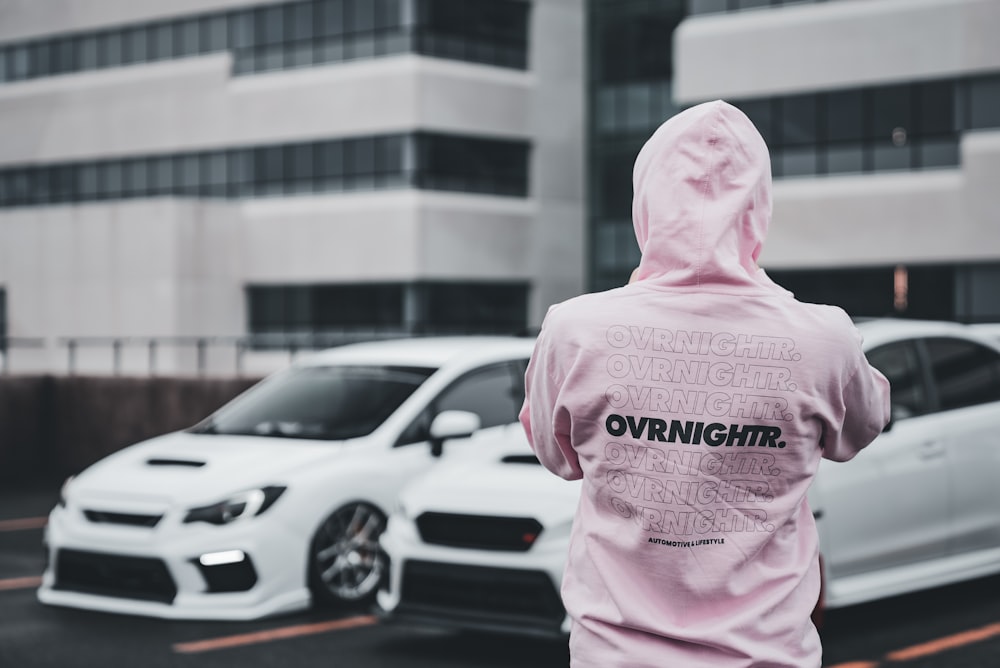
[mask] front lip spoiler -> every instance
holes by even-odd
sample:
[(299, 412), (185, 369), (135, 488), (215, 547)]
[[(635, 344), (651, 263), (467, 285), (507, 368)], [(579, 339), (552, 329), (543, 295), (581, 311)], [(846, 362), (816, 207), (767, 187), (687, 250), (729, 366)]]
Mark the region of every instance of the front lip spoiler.
[(569, 636), (562, 628), (562, 619), (555, 623), (552, 619), (529, 618), (510, 615), (475, 613), (411, 604), (402, 604), (391, 612), (380, 609), (376, 612), (381, 622), (401, 626), (428, 626), (511, 634), (553, 639), (564, 639)]

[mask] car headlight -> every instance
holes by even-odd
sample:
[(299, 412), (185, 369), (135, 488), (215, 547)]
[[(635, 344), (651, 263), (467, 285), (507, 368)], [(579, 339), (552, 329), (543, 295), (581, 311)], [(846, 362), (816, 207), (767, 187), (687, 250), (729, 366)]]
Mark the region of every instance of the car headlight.
[(250, 490), (236, 494), (225, 500), (211, 505), (189, 509), (183, 523), (204, 522), (216, 525), (224, 525), (260, 515), (273, 505), (285, 490), (285, 486), (268, 486), (262, 488)]

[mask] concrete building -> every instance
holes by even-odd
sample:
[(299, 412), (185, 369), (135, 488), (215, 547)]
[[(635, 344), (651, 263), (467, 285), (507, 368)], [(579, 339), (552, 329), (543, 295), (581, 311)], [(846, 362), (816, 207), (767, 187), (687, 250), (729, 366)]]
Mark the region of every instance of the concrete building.
[(982, 0), (304, 0), (252, 4), (244, 0), (0, 0), (0, 337), (19, 346), (4, 358), (14, 371), (37, 370), (231, 371), (248, 335), (256, 338), (247, 360), (266, 358), (259, 348), (302, 335), (299, 346), (353, 336), (459, 331), (511, 331), (539, 324), (547, 305), (583, 291), (620, 286), (639, 258), (630, 222), (631, 164), (654, 127), (683, 107), (721, 97), (746, 110), (773, 150), (775, 222), (761, 263), (802, 299), (835, 303), (857, 316), (886, 315), (1000, 322), (1000, 108), (1000, 1)]
[(257, 3), (240, 0), (1, 0), (0, 5), (0, 336), (37, 344), (8, 350), (11, 371), (54, 370), (181, 373), (232, 372), (235, 338), (254, 335), (256, 349), (297, 335), (326, 342), (345, 337), (404, 333), (511, 332), (539, 323), (547, 305), (584, 290), (584, 0), (303, 0)]
[[(774, 221), (761, 263), (771, 275), (805, 299), (839, 304), (856, 316), (900, 315), (980, 322), (1000, 321), (1000, 62), (1000, 2), (990, 0), (678, 0), (665, 2), (592, 0), (590, 164), (591, 290), (624, 283), (637, 257), (629, 221), (628, 166), (643, 141), (670, 110), (721, 97), (741, 107), (758, 126), (771, 148), (775, 184)], [(655, 55), (658, 48), (669, 48), (673, 65)], [(672, 24), (678, 27), (666, 44), (661, 31)], [(629, 35), (627, 47), (619, 48), (618, 35)]]

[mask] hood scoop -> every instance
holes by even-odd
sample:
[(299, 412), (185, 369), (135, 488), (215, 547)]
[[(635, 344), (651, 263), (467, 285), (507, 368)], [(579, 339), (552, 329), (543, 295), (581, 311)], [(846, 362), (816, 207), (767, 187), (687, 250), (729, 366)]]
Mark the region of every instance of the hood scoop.
[(207, 462), (203, 461), (178, 459), (158, 458), (150, 458), (146, 463), (150, 466), (176, 466), (194, 468), (199, 468), (204, 466)]
[(504, 456), (501, 460), (502, 463), (529, 464), (540, 465), (540, 462), (536, 456), (526, 454), (524, 455), (510, 455)]

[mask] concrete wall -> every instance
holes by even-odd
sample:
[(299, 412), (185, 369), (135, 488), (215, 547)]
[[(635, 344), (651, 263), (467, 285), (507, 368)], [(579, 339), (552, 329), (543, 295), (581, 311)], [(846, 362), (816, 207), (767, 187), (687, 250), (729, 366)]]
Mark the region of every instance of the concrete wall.
[(530, 138), (534, 133), (531, 124), (531, 100), (536, 79), (531, 73), (409, 55), (387, 57), (232, 77), (230, 54), (221, 53), (36, 79), (0, 86), (0, 116), (18, 133), (3, 133), (0, 164), (65, 161), (101, 157), (221, 148), (397, 132), (416, 128), (503, 137)]
[(942, 77), (1000, 68), (1000, 51), (997, 47), (997, 35), (1000, 30), (1000, 3), (995, 0), (840, 0), (831, 2), (721, 15), (704, 15), (684, 21), (675, 35), (675, 62), (674, 96), (678, 102), (689, 103), (718, 98), (743, 98)]
[(20, 376), (0, 378), (0, 480), (8, 481), (33, 476), (67, 475), (77, 472), (106, 455), (146, 438), (191, 426), (256, 381), (249, 379), (107, 378), (85, 377)]
[[(549, 305), (583, 292), (585, 263), (584, 160), (584, 0), (537, 0), (532, 5), (528, 71), (522, 71), (407, 55), (232, 77), (230, 53), (219, 53), (0, 85), (0, 167), (424, 130), (530, 140), (530, 198), (408, 191), (311, 195), (217, 203), (164, 199), (0, 210), (0, 285), (8, 291), (8, 335), (22, 337), (231, 335), (245, 333), (245, 285), (434, 279), (527, 281), (532, 285), (528, 322), (537, 326)], [(253, 5), (249, 0), (95, 0), (38, 2), (13, 0), (0, 4), (0, 41)], [(66, 368), (64, 350), (38, 358), (52, 370)], [(172, 361), (162, 352), (162, 372), (188, 371)], [(81, 370), (108, 368), (104, 350), (94, 364)], [(232, 369), (227, 359), (218, 370)]]
[(961, 143), (962, 164), (959, 169), (784, 180), (775, 183), (773, 221), (760, 263), (767, 268), (801, 268), (903, 263), (996, 262), (1000, 255), (1000, 216), (997, 209), (996, 175), (1000, 173), (1000, 131), (966, 132)]
[(587, 231), (585, 203), (586, 163), (585, 143), (586, 81), (586, 20), (583, 0), (542, 0), (533, 2), (530, 71), (535, 81), (529, 112), (533, 134), (531, 191), (538, 204), (527, 242), (527, 259), (535, 288), (531, 297), (530, 325), (539, 325), (550, 305), (584, 292), (584, 274)]
[(28, 39), (53, 33), (95, 29), (129, 23), (151, 21), (247, 7), (247, 0), (148, 0), (44, 0), (5, 0), (0, 5), (0, 40), (5, 41)]
[[(165, 198), (119, 203), (13, 209), (0, 212), (0, 284), (6, 289), (9, 336), (48, 337), (46, 348), (17, 355), (24, 361), (16, 372), (66, 367), (65, 351), (56, 343), (60, 336), (230, 336), (244, 333), (245, 321), (242, 270), (245, 255), (236, 213), (230, 204)], [(110, 371), (106, 351), (81, 351), (77, 371)], [(159, 372), (177, 370), (182, 355), (190, 359), (195, 350), (165, 349), (159, 352)], [(232, 373), (233, 364), (220, 362), (219, 372)], [(182, 367), (193, 371), (193, 363)]]

